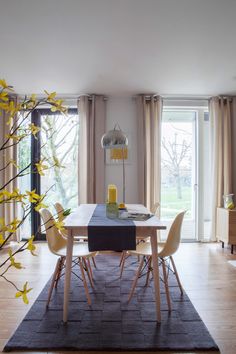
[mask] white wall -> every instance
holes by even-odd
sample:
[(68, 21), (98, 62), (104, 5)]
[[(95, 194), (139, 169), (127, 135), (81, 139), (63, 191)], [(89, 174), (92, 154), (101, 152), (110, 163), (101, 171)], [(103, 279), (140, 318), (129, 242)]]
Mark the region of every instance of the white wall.
[[(130, 139), (129, 144), (131, 151), (131, 159), (130, 163), (125, 165), (126, 179), (126, 203), (137, 203), (138, 190), (137, 179), (137, 137), (136, 114), (136, 109), (134, 100), (130, 97), (109, 97), (107, 104), (107, 131), (113, 129), (115, 124), (118, 123), (123, 131), (130, 135)], [(118, 189), (118, 201), (122, 203), (122, 183), (123, 179), (122, 168), (122, 164), (106, 164), (106, 189), (108, 184), (115, 184)]]

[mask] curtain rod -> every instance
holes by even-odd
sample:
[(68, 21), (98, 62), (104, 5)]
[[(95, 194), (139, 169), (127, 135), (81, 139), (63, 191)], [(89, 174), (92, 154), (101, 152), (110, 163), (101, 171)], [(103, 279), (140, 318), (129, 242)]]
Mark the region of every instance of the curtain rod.
[[(146, 95), (144, 96), (146, 100), (150, 100), (153, 96), (155, 98), (160, 97), (164, 100), (173, 100), (171, 101), (178, 100), (186, 101), (188, 100), (192, 101), (201, 100), (199, 101), (207, 100), (211, 98), (211, 96), (199, 97), (181, 97), (179, 96), (175, 97), (164, 95), (154, 94), (156, 95)], [(138, 95), (132, 97), (135, 99), (140, 96)]]
[[(213, 96), (193, 97), (187, 97), (175, 96), (177, 97), (172, 96), (155, 94), (153, 95), (146, 95), (144, 96), (146, 100), (150, 100), (151, 98), (152, 97), (157, 98), (155, 97), (160, 97), (164, 100), (170, 100), (175, 101), (179, 100), (184, 101), (201, 101), (208, 100), (211, 98), (216, 97), (225, 99), (229, 98), (231, 99), (235, 96), (229, 95), (230, 96), (223, 95)], [(70, 100), (80, 99), (80, 97), (85, 96), (87, 96), (91, 101), (92, 99), (92, 95), (87, 94), (75, 95), (71, 95), (65, 96), (58, 94), (56, 97), (65, 101)], [(26, 95), (27, 96), (30, 97), (30, 94), (24, 95), (19, 94), (21, 95), (18, 95), (19, 99), (24, 99)], [(46, 95), (36, 95), (38, 99), (41, 99), (46, 97)], [(109, 96), (104, 96), (104, 101), (109, 100)], [(135, 99), (141, 95), (134, 95), (136, 96), (132, 96), (132, 99)], [(17, 96), (17, 95), (18, 94), (14, 95)]]
[[(186, 101), (201, 101), (208, 100), (214, 97), (216, 97), (224, 99), (231, 99), (234, 97), (231, 95), (217, 95), (199, 96), (195, 96), (189, 97), (191, 96), (173, 96), (157, 94), (152, 94), (154, 95), (144, 95), (144, 96), (146, 100), (150, 100), (151, 98), (152, 97), (157, 98), (155, 97), (160, 97), (164, 100), (169, 100), (173, 101), (177, 100)], [(137, 96), (133, 96), (133, 99), (135, 99), (141, 95), (135, 95)]]
[[(79, 101), (80, 97), (86, 96), (90, 99), (88, 100), (92, 100), (92, 97), (93, 95), (85, 94), (81, 94), (83, 95), (77, 95), (76, 99), (77, 98)], [(109, 99), (108, 98), (107, 96), (104, 96), (104, 98), (105, 101)], [(94, 96), (102, 96), (104, 95), (97, 95), (95, 93)]]
[(175, 101), (179, 100), (184, 101), (200, 101), (209, 100), (211, 97), (210, 96), (206, 97), (179, 97), (162, 96), (161, 96), (163, 99), (164, 100), (170, 100)]
[[(64, 96), (60, 94), (58, 94), (57, 93), (56, 98), (61, 99), (65, 101), (72, 100), (76, 100), (83, 96), (86, 96), (90, 99), (88, 100), (92, 100), (92, 95), (87, 94), (75, 95), (69, 95)], [(18, 95), (19, 99), (21, 99), (23, 100), (26, 96), (29, 97), (31, 96), (31, 94), (21, 95), (22, 94)], [(36, 97), (39, 99), (41, 99), (46, 97), (46, 95), (41, 95), (43, 94), (37, 95), (36, 93)], [(104, 96), (104, 100), (108, 100), (108, 97), (106, 96)], [(96, 95), (94, 96), (98, 96), (100, 95)], [(101, 94), (100, 96), (102, 96)]]

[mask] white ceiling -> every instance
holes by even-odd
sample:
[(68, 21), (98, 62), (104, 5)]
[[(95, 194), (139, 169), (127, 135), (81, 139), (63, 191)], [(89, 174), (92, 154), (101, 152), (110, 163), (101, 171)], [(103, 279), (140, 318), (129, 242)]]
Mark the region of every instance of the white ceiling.
[(54, 90), (61, 94), (102, 93), (109, 95), (131, 95), (139, 93), (155, 93), (171, 95), (198, 95), (231, 94), (236, 93), (236, 0), (19, 0), (0, 0), (0, 75), (13, 85), (18, 93), (41, 93), (43, 89)]

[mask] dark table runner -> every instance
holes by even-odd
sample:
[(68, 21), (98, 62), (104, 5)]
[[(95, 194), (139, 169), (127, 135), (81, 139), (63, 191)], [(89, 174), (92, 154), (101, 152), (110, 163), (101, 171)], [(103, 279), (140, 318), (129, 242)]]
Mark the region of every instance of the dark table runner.
[(132, 220), (110, 219), (106, 217), (106, 206), (102, 204), (98, 204), (95, 209), (88, 226), (88, 243), (89, 251), (102, 251), (111, 250), (115, 251), (130, 250), (136, 250), (136, 228), (134, 223)]

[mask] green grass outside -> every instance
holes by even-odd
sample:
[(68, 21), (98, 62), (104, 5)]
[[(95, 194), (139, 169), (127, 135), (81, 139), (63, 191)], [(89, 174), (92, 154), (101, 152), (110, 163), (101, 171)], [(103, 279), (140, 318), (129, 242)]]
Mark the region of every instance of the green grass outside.
[(177, 188), (175, 187), (166, 187), (162, 186), (161, 195), (161, 217), (164, 218), (172, 218), (181, 210), (188, 210), (186, 217), (190, 217), (191, 205), (192, 194), (191, 187), (182, 187), (182, 199), (178, 199), (177, 196)]

